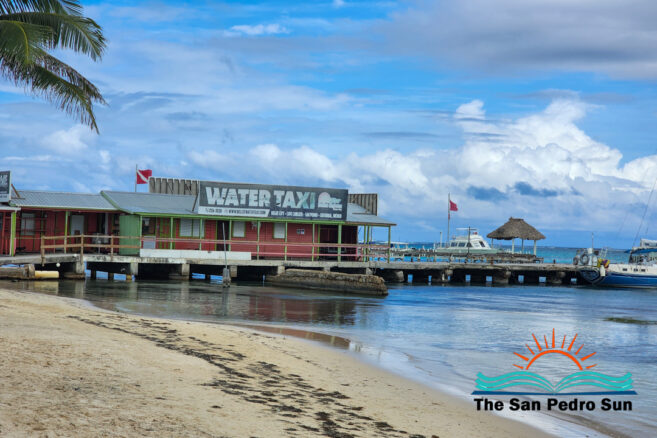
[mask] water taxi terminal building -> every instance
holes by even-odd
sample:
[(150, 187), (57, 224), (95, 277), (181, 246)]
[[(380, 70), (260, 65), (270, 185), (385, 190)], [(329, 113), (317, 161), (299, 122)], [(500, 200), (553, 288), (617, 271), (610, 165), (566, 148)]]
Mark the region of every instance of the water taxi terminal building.
[(149, 193), (108, 191), (92, 194), (10, 189), (8, 198), (0, 199), (0, 256), (28, 253), (81, 252), (111, 253), (148, 257), (184, 257), (221, 258), (236, 260), (273, 259), (292, 260), (331, 260), (360, 261), (368, 252), (374, 226), (387, 229), (390, 241), (390, 228), (396, 224), (377, 216), (377, 194), (351, 194), (342, 189), (248, 184), (161, 178), (150, 178)]

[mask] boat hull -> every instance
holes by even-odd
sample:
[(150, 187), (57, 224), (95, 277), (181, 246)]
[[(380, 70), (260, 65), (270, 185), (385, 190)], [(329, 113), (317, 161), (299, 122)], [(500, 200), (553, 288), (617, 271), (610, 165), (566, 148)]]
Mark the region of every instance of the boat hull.
[(596, 284), (597, 286), (610, 287), (622, 287), (645, 288), (657, 288), (657, 276), (651, 275), (641, 275), (621, 273), (615, 273), (611, 272), (601, 278)]
[(653, 274), (626, 272), (620, 272), (608, 271), (602, 276), (598, 269), (594, 268), (580, 271), (581, 277), (592, 285), (602, 287), (616, 287), (639, 288), (657, 288), (657, 274)]

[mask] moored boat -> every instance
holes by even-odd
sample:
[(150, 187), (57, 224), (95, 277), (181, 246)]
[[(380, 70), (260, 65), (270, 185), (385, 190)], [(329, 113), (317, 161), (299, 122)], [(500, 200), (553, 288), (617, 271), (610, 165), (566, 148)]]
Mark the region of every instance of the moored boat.
[(611, 287), (657, 288), (657, 240), (641, 239), (639, 246), (631, 249), (627, 263), (610, 263), (591, 249), (580, 251), (573, 261), (578, 264), (585, 266), (580, 272), (581, 277), (594, 286)]
[(499, 249), (491, 247), (487, 241), (479, 234), (477, 229), (473, 228), (461, 228), (457, 229), (459, 233), (450, 240), (445, 247), (439, 247), (434, 250), (438, 255), (451, 255), (455, 256), (487, 254), (496, 254), (500, 252)]

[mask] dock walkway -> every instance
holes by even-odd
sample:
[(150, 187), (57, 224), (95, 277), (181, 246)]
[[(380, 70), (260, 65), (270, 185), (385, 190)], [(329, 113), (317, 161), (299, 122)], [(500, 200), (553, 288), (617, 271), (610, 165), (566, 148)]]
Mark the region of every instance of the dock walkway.
[(187, 279), (193, 274), (222, 275), (227, 264), (232, 280), (262, 281), (263, 276), (280, 274), (290, 268), (376, 275), (390, 283), (411, 281), (415, 283), (474, 283), (513, 284), (571, 284), (577, 281), (579, 268), (571, 264), (543, 263), (475, 263), (440, 261), (388, 261), (376, 260), (362, 261), (261, 259), (257, 260), (231, 260), (188, 257), (149, 257), (94, 253), (56, 254), (36, 254), (0, 257), (0, 265), (33, 265), (40, 270), (58, 270), (62, 278), (84, 278), (87, 269), (95, 279), (96, 272), (108, 272), (110, 279), (115, 274), (125, 274), (129, 280), (136, 277), (141, 279), (152, 278)]

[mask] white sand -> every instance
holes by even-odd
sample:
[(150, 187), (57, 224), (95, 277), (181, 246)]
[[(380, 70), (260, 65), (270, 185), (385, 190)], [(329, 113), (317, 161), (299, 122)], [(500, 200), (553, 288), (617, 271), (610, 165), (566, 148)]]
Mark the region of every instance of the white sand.
[(189, 436), (270, 437), (296, 436), (371, 437), (539, 437), (547, 434), (520, 423), (475, 410), (472, 403), (463, 402), (363, 363), (339, 351), (289, 338), (278, 337), (230, 326), (138, 317), (92, 309), (74, 300), (38, 294), (0, 290), (0, 436), (144, 436), (173, 437)]

